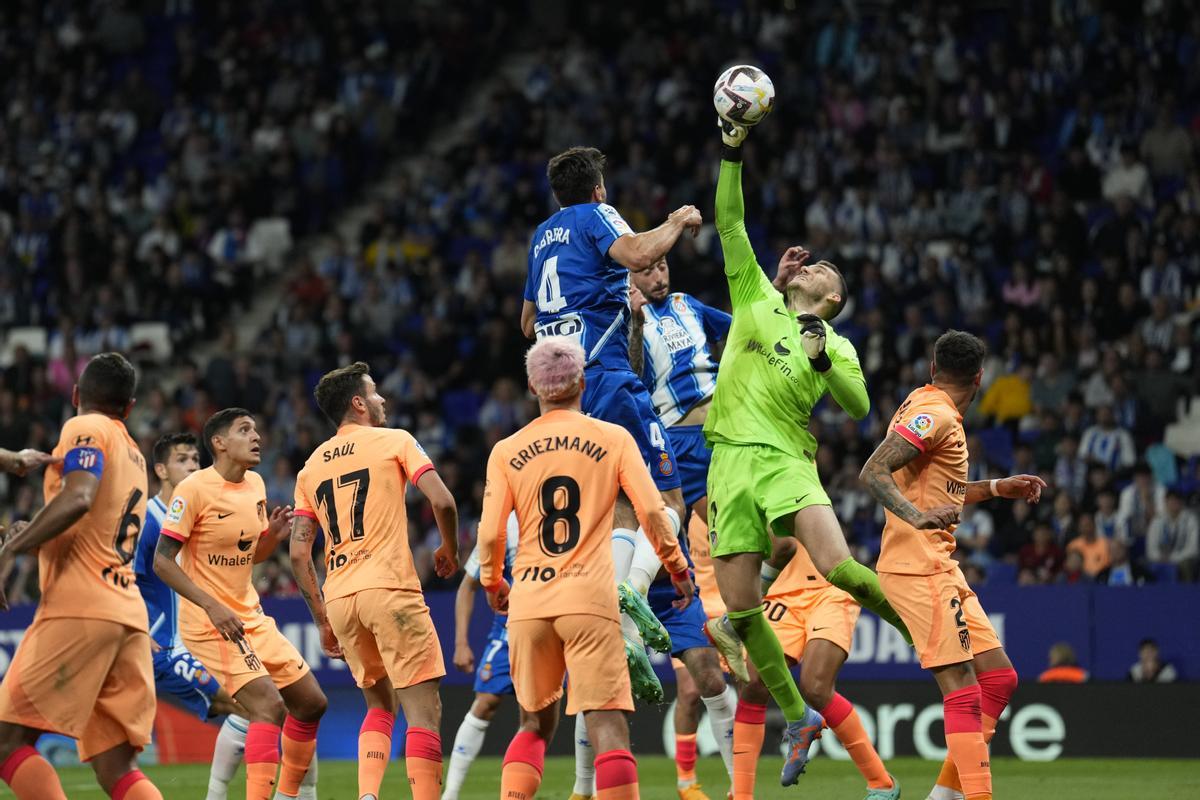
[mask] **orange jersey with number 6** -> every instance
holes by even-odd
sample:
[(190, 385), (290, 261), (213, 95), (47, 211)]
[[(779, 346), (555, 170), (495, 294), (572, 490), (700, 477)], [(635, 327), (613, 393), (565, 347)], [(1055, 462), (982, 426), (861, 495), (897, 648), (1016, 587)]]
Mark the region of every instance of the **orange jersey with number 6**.
[(405, 430), (347, 424), (314, 451), (297, 477), (294, 513), (315, 519), (324, 529), (327, 577), (322, 590), (327, 601), (369, 589), (390, 588), (418, 592), (422, 591), (408, 542), (405, 496), (408, 482), (414, 483), (434, 465), (416, 439)]
[(111, 620), (141, 631), (148, 631), (147, 609), (135, 584), (132, 563), (148, 497), (145, 459), (122, 422), (97, 412), (75, 416), (65, 423), (53, 453), (65, 461), (46, 468), (43, 485), (46, 504), (62, 492), (65, 472), (84, 470), (96, 475), (100, 481), (90, 509), (62, 534), (38, 547), (40, 599), (38, 618), (72, 617)]
[(509, 621), (587, 614), (618, 620), (618, 608), (611, 549), (612, 519), (619, 488), (630, 498), (645, 532), (671, 573), (681, 572), (687, 567), (660, 495), (631, 435), (624, 428), (563, 408), (544, 414), (495, 446), (489, 459), (479, 536), (480, 582), (494, 588), (502, 578), (506, 545), (506, 520), (515, 508), (520, 528), (518, 547), (512, 570), (513, 582), (509, 611)]

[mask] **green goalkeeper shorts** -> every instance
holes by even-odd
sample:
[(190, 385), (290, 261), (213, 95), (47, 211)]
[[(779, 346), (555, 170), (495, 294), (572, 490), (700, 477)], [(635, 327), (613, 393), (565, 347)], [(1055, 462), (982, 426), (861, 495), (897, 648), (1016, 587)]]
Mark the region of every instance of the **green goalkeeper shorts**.
[(762, 445), (730, 445), (717, 443), (713, 448), (708, 474), (708, 514), (712, 557), (757, 552), (768, 558), (772, 551), (771, 531), (780, 536), (794, 535), (790, 518), (797, 510), (814, 505), (831, 505), (831, 501), (823, 488), (814, 462), (787, 454), (774, 447)]

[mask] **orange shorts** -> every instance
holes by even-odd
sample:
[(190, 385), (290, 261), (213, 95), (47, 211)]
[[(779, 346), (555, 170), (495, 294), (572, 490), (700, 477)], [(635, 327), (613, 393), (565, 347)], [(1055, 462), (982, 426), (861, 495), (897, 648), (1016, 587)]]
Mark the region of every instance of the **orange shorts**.
[(277, 688), (282, 689), (300, 680), (310, 669), (294, 645), (279, 631), (273, 618), (264, 614), (260, 614), (251, 621), (244, 621), (244, 640), (233, 642), (224, 639), (214, 628), (200, 635), (189, 632), (182, 632), (182, 639), (192, 656), (205, 666), (217, 679), (221, 687), (234, 695), (253, 680), (268, 676)]
[(564, 675), (569, 676), (567, 714), (572, 715), (584, 711), (607, 710), (633, 711), (631, 688), (620, 625), (615, 621), (588, 614), (571, 614), (554, 618), (519, 620), (510, 620), (508, 626), (511, 675), (519, 705), (528, 712), (538, 711), (557, 701), (562, 696)]
[(156, 704), (149, 634), (112, 621), (86, 618), (36, 618), (21, 641), (0, 687), (0, 720), (77, 739), (79, 756), (82, 762), (125, 742), (140, 750), (150, 743)]
[(814, 639), (823, 639), (831, 642), (849, 654), (854, 630), (861, 608), (847, 593), (833, 586), (806, 589), (779, 596), (768, 595), (764, 603), (764, 615), (779, 639), (785, 656), (797, 662), (801, 661), (807, 643)]
[(922, 667), (926, 669), (969, 661), (977, 654), (1001, 647), (1001, 642), (959, 567), (955, 566), (952, 570), (932, 575), (911, 575), (879, 572), (880, 584), (887, 599), (908, 628), (919, 656)]
[(328, 601), (327, 610), (331, 625), (359, 687), (368, 688), (384, 677), (388, 677), (396, 690), (445, 676), (445, 670), (440, 642), (421, 593), (389, 588), (372, 588)]

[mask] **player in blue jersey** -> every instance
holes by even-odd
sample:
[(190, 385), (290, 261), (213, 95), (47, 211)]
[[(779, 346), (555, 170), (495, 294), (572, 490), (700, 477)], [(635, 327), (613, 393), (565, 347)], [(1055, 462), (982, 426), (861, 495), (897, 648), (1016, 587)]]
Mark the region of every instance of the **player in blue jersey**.
[(153, 560), (167, 506), (176, 485), (200, 467), (197, 439), (189, 432), (162, 436), (153, 447), (153, 470), (160, 481), (160, 492), (147, 502), (145, 523), (137, 544), (134, 565), (137, 585), (147, 606), (152, 643), (154, 676), (159, 693), (172, 698), (180, 705), (203, 720), (228, 714), (217, 740), (210, 777), (207, 800), (224, 800), (228, 787), (241, 761), (248, 724), (247, 713), (217, 682), (183, 645), (178, 634), (178, 597), (154, 573)]
[[(506, 614), (495, 614), (481, 660), (476, 668), (475, 656), (468, 639), (470, 621), (477, 592), (481, 588), (479, 552), (477, 545), (464, 566), (464, 576), (457, 593), (455, 607), (455, 647), (453, 659), (455, 667), (464, 672), (476, 671), (475, 700), (458, 729), (446, 774), (442, 800), (457, 800), (470, 767), (480, 751), (489, 723), (499, 708), (503, 695), (515, 695), (510, 673)], [(503, 572), (505, 581), (512, 582), (511, 569), (516, 554), (520, 530), (515, 511), (507, 521), (507, 538)]]
[[(583, 347), (586, 360), (582, 409), (586, 414), (622, 426), (632, 434), (663, 498), (677, 537), (680, 533), (684, 506), (674, 454), (644, 386), (628, 362), (629, 272), (648, 269), (668, 252), (685, 230), (697, 233), (702, 219), (695, 206), (684, 206), (671, 213), (665, 223), (650, 231), (636, 234), (607, 199), (603, 173), (605, 158), (596, 148), (574, 147), (550, 159), (547, 171), (550, 186), (561, 209), (538, 226), (531, 243), (521, 322), (523, 332), (529, 339), (555, 335), (571, 337)], [(629, 501), (620, 499), (614, 515), (613, 556), (622, 610), (633, 622), (623, 620), (635, 697), (657, 701), (663, 692), (640, 646), (640, 639), (664, 652), (670, 649), (669, 638), (637, 591), (624, 581), (639, 545), (649, 560), (654, 554), (644, 534), (637, 533), (637, 520)]]

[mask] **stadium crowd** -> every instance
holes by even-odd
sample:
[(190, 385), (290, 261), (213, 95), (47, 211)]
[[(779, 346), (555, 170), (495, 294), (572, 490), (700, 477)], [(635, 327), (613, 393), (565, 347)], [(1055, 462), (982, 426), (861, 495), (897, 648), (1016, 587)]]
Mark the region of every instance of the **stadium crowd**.
[[(746, 145), (747, 220), (762, 264), (773, 275), (775, 256), (798, 241), (842, 266), (853, 299), (835, 323), (858, 347), (872, 400), (872, 414), (857, 424), (829, 406), (814, 417), (822, 475), (859, 558), (870, 565), (878, 553), (882, 514), (857, 483), (858, 472), (903, 396), (926, 378), (933, 339), (956, 326), (985, 336), (991, 349), (980, 397), (967, 421), (974, 479), (1034, 471), (1051, 483), (1041, 506), (970, 507), (956, 533), (971, 580), (1125, 584), (1196, 579), (1200, 553), (1198, 457), (1164, 446), (1165, 432), (1200, 388), (1200, 162), (1200, 18), (1183, 2), (1026, 4), (966, 15), (962, 3), (924, 3), (860, 16), (851, 2), (778, 13), (751, 2), (720, 2), (721, 25), (706, 4), (675, 1), (651, 9), (626, 1), (578, 8), (566, 34), (529, 27), (523, 80), (467, 72), (495, 54), (499, 17), (379, 10), (369, 2), (348, 14), (274, 15), (269, 2), (158, 21), (151, 31), (120, 1), (85, 15), (69, 3), (29, 4), (6, 20), (3, 160), (0, 328), (36, 324), (52, 330), (45, 356), (17, 352), (0, 387), (0, 447), (51, 446), (83, 358), (104, 348), (124, 348), (130, 322), (166, 320), (177, 345), (169, 368), (151, 371), (129, 425), (146, 450), (160, 432), (198, 428), (215, 409), (238, 404), (260, 415), (266, 432), (264, 474), (272, 504), (290, 502), (296, 470), (330, 428), (313, 406), (310, 389), (325, 370), (358, 359), (370, 361), (395, 423), (423, 442), (459, 503), (463, 552), (473, 541), (488, 450), (536, 412), (522, 386), (520, 315), (529, 233), (551, 210), (544, 165), (552, 153), (584, 141), (607, 152), (609, 198), (637, 230), (652, 227), (683, 202), (711, 211), (719, 144), (706, 81), (731, 61), (760, 64), (776, 82), (777, 108)], [(387, 157), (410, 154), (422, 106), (447, 104), (445, 84), (491, 80), (487, 112), (466, 145), (411, 163), (351, 239), (291, 253), (283, 297), (265, 330), (239, 333), (231, 321), (262, 283), (245, 246), (250, 220), (283, 216), (297, 238), (328, 231), (333, 214)], [(710, 227), (670, 255), (676, 287), (727, 309), (718, 242)], [(431, 586), (436, 528), (414, 502), (411, 529), (419, 567)], [(9, 483), (3, 507), (12, 518), (27, 517), (41, 501), (36, 479)], [(287, 570), (269, 561), (258, 583), (264, 592), (294, 592)], [(194, 343), (215, 338), (215, 357), (193, 359)]]

